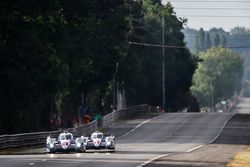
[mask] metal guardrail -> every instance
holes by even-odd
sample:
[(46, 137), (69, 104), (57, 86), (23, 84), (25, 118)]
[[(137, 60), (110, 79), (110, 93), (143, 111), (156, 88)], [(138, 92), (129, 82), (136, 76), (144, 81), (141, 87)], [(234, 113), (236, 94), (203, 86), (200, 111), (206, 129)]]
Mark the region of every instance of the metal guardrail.
[(45, 140), (47, 136), (51, 134), (54, 136), (55, 136), (60, 133), (57, 131), (53, 131), (49, 132), (45, 132), (27, 133), (22, 134), (4, 135), (0, 136), (0, 148), (9, 148), (21, 146), (28, 146), (40, 144), (44, 143), (44, 138)]
[[(49, 131), (47, 132), (23, 133), (23, 134), (0, 135), (0, 149), (9, 148), (11, 148), (23, 146), (29, 146), (40, 145), (45, 144), (45, 143), (47, 136), (50, 136), (54, 138), (58, 137), (58, 135), (62, 132), (60, 131)], [(161, 112), (161, 110), (155, 107), (151, 106), (149, 106), (145, 104), (146, 105), (141, 105), (129, 107), (125, 108), (121, 110), (114, 111), (108, 114), (103, 117), (101, 123), (101, 127), (107, 127), (112, 124), (118, 121), (119, 120), (126, 119), (139, 116), (144, 114), (148, 112)], [(72, 128), (66, 129), (75, 136), (89, 135), (94, 131), (98, 129), (98, 122), (96, 121), (92, 121), (91, 123), (83, 125), (79, 127), (75, 128)], [(236, 105), (239, 100), (238, 98), (233, 98), (232, 101), (233, 103), (232, 108)]]
[[(0, 149), (9, 148), (11, 148), (23, 146), (29, 146), (40, 145), (45, 144), (45, 143), (47, 136), (56, 137), (62, 132), (60, 131), (49, 131), (47, 132), (23, 133), (23, 134), (1, 135), (0, 138)], [(132, 117), (136, 117), (140, 115), (142, 115), (148, 112), (150, 112), (150, 110), (154, 111), (154, 109), (153, 108), (148, 106), (149, 105), (137, 105), (139, 106), (134, 106), (122, 109), (122, 110), (113, 111), (113, 112), (108, 114), (102, 118), (102, 127), (106, 127), (112, 124), (121, 119), (124, 119)], [(91, 123), (83, 125), (79, 127), (75, 128), (72, 128), (66, 129), (75, 136), (89, 135), (94, 131), (98, 129), (98, 125), (97, 121), (92, 121)]]
[(135, 106), (122, 109), (123, 110), (114, 111), (111, 113), (103, 117), (102, 122), (102, 127), (106, 127), (112, 124), (118, 120), (123, 119), (134, 117), (136, 117), (146, 113), (149, 112), (149, 106), (147, 105), (138, 105), (140, 106)]

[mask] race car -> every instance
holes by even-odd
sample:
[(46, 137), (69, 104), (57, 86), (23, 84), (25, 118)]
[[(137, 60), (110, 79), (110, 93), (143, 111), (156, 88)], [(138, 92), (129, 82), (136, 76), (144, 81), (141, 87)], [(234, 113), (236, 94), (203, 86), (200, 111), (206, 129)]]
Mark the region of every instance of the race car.
[(112, 135), (106, 135), (106, 136), (102, 133), (97, 131), (93, 133), (92, 133), (90, 137), (83, 137), (83, 141), (85, 142), (85, 148), (86, 150), (93, 149), (97, 150), (102, 149), (108, 149), (110, 151), (115, 151), (115, 137)]
[(49, 136), (48, 136), (46, 141), (47, 151), (51, 153), (58, 152), (69, 152), (73, 151), (80, 152), (84, 152), (86, 150), (85, 147), (83, 138), (76, 138), (74, 141), (73, 135), (70, 133), (66, 131), (62, 133), (57, 137), (59, 138), (52, 138)]

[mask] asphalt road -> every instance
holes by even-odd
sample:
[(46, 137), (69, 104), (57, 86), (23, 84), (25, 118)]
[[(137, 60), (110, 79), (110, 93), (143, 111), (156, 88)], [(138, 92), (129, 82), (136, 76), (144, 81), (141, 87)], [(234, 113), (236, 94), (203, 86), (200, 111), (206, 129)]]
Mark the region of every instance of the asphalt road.
[(192, 152), (186, 153), (178, 153), (163, 157), (156, 160), (146, 165), (145, 167), (166, 167), (164, 166), (171, 167), (208, 167), (212, 166), (221, 167), (226, 167), (228, 163), (232, 160), (235, 155), (249, 147), (250, 141), (250, 132), (249, 134), (250, 126), (250, 98), (241, 98), (240, 103), (235, 109), (235, 113), (233, 117), (227, 122), (222, 132), (219, 137), (210, 144), (204, 146)]
[[(47, 167), (51, 166), (56, 167), (85, 167), (95, 167), (99, 166), (106, 167), (136, 167), (143, 166), (158, 158), (177, 153), (189, 152), (199, 148), (213, 141), (221, 132), (226, 122), (232, 117), (234, 113), (165, 113), (150, 119), (148, 119), (136, 124), (130, 123), (136, 125), (132, 130), (124, 132), (124, 134), (116, 139), (116, 153), (109, 153), (104, 151), (100, 152), (79, 153), (61, 154), (47, 154), (25, 155), (0, 155), (0, 167), (24, 167), (26, 166)], [(120, 127), (122, 131), (122, 125), (118, 124), (113, 126)], [(126, 126), (129, 126), (130, 122), (126, 122)]]

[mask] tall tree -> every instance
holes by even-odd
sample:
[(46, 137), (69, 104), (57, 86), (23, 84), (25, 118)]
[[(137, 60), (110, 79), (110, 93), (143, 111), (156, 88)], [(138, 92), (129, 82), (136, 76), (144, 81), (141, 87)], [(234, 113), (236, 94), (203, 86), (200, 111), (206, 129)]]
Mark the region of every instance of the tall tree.
[(203, 28), (200, 28), (198, 32), (199, 40), (200, 49), (202, 49), (199, 51), (204, 51), (206, 49), (205, 42), (205, 30), (204, 32)]
[(199, 53), (201, 50), (200, 46), (199, 37), (200, 36), (196, 35), (194, 43), (194, 49), (196, 53)]
[(227, 39), (225, 35), (221, 36), (220, 42), (220, 46), (225, 47), (227, 46)]
[[(134, 75), (129, 82), (129, 85), (137, 84), (136, 89), (128, 89), (128, 94), (132, 97), (136, 97), (136, 99), (128, 99), (129, 104), (135, 104), (139, 101), (140, 103), (144, 102), (153, 105), (162, 105), (162, 48), (132, 45), (130, 52), (138, 55)], [(166, 105), (168, 110), (175, 111), (187, 105), (186, 97), (189, 95), (189, 88), (192, 83), (192, 78), (196, 65), (196, 60), (192, 58), (192, 57), (188, 50), (173, 48), (171, 49), (166, 49), (165, 57), (166, 67), (165, 71), (166, 87)], [(168, 3), (165, 5), (159, 4), (155, 4), (150, 0), (143, 0), (143, 17), (145, 30), (140, 39), (142, 43), (152, 43), (159, 44), (162, 40), (162, 34), (161, 30), (162, 26), (162, 19), (164, 16), (165, 24), (165, 45), (170, 45), (185, 46), (184, 40), (184, 36), (181, 32), (184, 22), (180, 21), (176, 16), (172, 6)]]
[(217, 47), (220, 45), (220, 38), (218, 34), (217, 33), (214, 39), (214, 46)]
[[(51, 129), (51, 119), (54, 114), (61, 117), (63, 123), (57, 126), (70, 127), (71, 118), (77, 115), (78, 110), (83, 101), (88, 104), (92, 111), (92, 115), (111, 111), (112, 97), (112, 82), (114, 74), (118, 83), (124, 83), (127, 93), (129, 105), (147, 103), (160, 106), (162, 93), (162, 49), (128, 45), (128, 41), (161, 44), (161, 36), (162, 16), (165, 21), (165, 45), (185, 46), (183, 33), (181, 33), (185, 20), (178, 19), (170, 3), (163, 5), (160, 0), (142, 0), (134, 1), (128, 0), (122, 1), (112, 0), (108, 1), (88, 0), (67, 1), (63, 0), (49, 1), (34, 1), (29, 0), (20, 2), (3, 0), (0, 6), (0, 72), (1, 76), (0, 85), (0, 134), (38, 131)], [(168, 109), (173, 111), (183, 107), (188, 103), (186, 97), (190, 95), (189, 90), (192, 83), (192, 76), (196, 67), (196, 60), (191, 55), (188, 49), (166, 49), (165, 57), (166, 63), (166, 101)], [(104, 103), (105, 112), (100, 106)], [(115, 68), (118, 62), (119, 67)]]
[(206, 40), (206, 49), (210, 49), (212, 45), (212, 44), (209, 33), (207, 33)]
[(202, 52), (200, 55), (203, 61), (199, 63), (198, 69), (196, 71), (193, 79), (194, 83), (192, 90), (199, 99), (199, 100), (203, 105), (207, 105), (214, 104), (221, 99), (225, 99), (229, 98), (234, 95), (235, 92), (239, 92), (243, 69), (243, 61), (240, 56), (240, 55), (228, 49), (222, 48), (211, 48), (206, 52)]
[(195, 39), (195, 44), (194, 42), (195, 49), (197, 53), (201, 51), (204, 51), (206, 48), (206, 40), (205, 31), (202, 29), (204, 28), (200, 28), (197, 35)]
[(127, 22), (126, 17), (128, 16), (127, 7), (125, 1), (111, 1), (105, 2), (94, 0), (79, 0), (72, 2), (59, 0), (53, 1), (26, 1), (22, 3), (3, 0), (0, 6), (1, 11), (0, 16), (0, 48), (0, 64), (1, 62), (0, 72), (2, 78), (0, 82), (0, 95), (1, 99), (0, 106), (0, 133), (12, 133), (36, 131), (50, 128), (50, 119), (52, 114), (59, 112), (69, 121), (76, 112), (81, 102), (81, 97), (82, 93), (88, 98), (93, 110), (98, 111), (101, 96), (110, 96), (111, 92), (109, 89), (116, 62), (122, 63), (126, 60), (127, 32)]

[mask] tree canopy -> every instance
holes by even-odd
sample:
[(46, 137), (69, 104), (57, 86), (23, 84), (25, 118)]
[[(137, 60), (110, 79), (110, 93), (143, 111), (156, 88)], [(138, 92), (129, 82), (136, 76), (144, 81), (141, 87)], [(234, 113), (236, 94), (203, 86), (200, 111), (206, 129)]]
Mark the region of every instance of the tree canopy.
[[(162, 47), (149, 47), (145, 46), (131, 45), (129, 49), (130, 56), (134, 58), (134, 62), (133, 75), (128, 82), (128, 86), (127, 92), (129, 96), (128, 103), (131, 104), (145, 103), (162, 106)], [(135, 27), (140, 23), (139, 28), (134, 31), (128, 41), (132, 41), (144, 43), (161, 44), (162, 42), (162, 19), (164, 19), (165, 25), (165, 45), (176, 46), (185, 46), (183, 33), (181, 31), (186, 20), (179, 20), (176, 15), (170, 3), (163, 5), (157, 2), (154, 6), (153, 1), (147, 0), (142, 1), (142, 15), (138, 23), (138, 17)], [(196, 67), (197, 59), (191, 55), (188, 49), (171, 48), (171, 49), (165, 48), (165, 57), (166, 67), (165, 72), (166, 86), (166, 107), (167, 111), (176, 111), (188, 105), (188, 100), (190, 97), (190, 93), (189, 89), (192, 84), (192, 76)]]
[[(125, 0), (121, 1), (113, 0), (106, 1), (92, 0), (83, 0), (69, 1), (63, 0), (47, 1), (36, 1), (32, 0), (18, 1), (1, 0), (0, 5), (0, 72), (1, 76), (0, 85), (0, 134), (38, 131), (51, 129), (51, 119), (55, 113), (60, 117), (61, 127), (70, 127), (72, 117), (76, 116), (83, 101), (90, 107), (90, 114), (103, 114), (111, 112), (113, 79), (115, 74), (118, 87), (126, 92), (127, 105), (132, 105), (146, 103), (153, 105), (161, 105), (162, 89), (162, 48), (150, 48), (133, 45), (129, 45), (128, 41), (161, 44), (161, 36), (162, 16), (165, 21), (165, 45), (185, 46), (183, 33), (181, 31), (185, 22), (177, 17), (170, 3), (163, 5), (160, 0)], [(168, 111), (176, 111), (188, 105), (188, 99), (190, 95), (189, 89), (192, 83), (192, 76), (195, 70), (197, 60), (190, 53), (188, 49), (166, 49), (165, 57), (166, 63), (166, 102)]]
[[(249, 97), (250, 95), (250, 85), (249, 78), (250, 74), (249, 72), (250, 58), (249, 53), (250, 55), (250, 46), (249, 48), (250, 40), (250, 31), (248, 28), (242, 27), (235, 27), (228, 32), (225, 31), (221, 28), (213, 28), (207, 31), (205, 31), (205, 34), (207, 34), (207, 44), (206, 42), (207, 48), (205, 49), (208, 49), (212, 47), (216, 47), (220, 46), (225, 47), (229, 47), (234, 51), (240, 54), (244, 61), (244, 70), (243, 68), (244, 73), (242, 83), (241, 95)], [(198, 30), (193, 29), (189, 28), (187, 28), (183, 30), (183, 31), (185, 35), (185, 41), (187, 42), (187, 46), (189, 47), (192, 52), (194, 52), (198, 53), (200, 50), (197, 45), (197, 41), (196, 40), (200, 38), (200, 36)]]
[(205, 52), (201, 52), (199, 56), (202, 60), (199, 64), (193, 79), (194, 85), (192, 86), (192, 90), (197, 97), (199, 97), (200, 102), (204, 105), (210, 105), (211, 103), (215, 104), (215, 102), (219, 102), (221, 100), (229, 98), (236, 92), (240, 91), (242, 75), (243, 75), (243, 61), (240, 56), (240, 55), (228, 49), (222, 48), (211, 48)]

